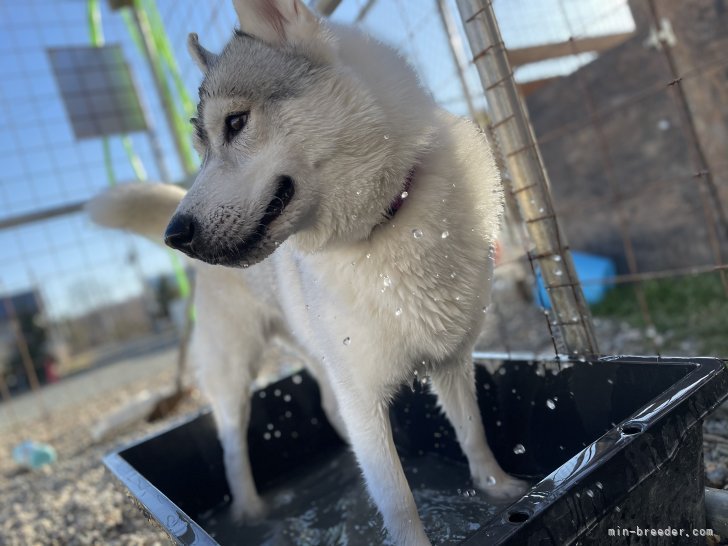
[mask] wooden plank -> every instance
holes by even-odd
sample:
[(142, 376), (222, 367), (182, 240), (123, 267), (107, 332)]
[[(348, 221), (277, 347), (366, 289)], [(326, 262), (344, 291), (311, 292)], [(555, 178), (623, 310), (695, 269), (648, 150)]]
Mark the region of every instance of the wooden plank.
[(518, 83), (519, 90), (523, 97), (527, 97), (542, 87), (562, 77), (550, 77), (538, 80), (534, 80), (522, 83)]
[(602, 52), (614, 48), (633, 36), (633, 33), (621, 33), (575, 39), (568, 41), (551, 43), (535, 46), (507, 50), (509, 61), (513, 67), (570, 55), (577, 53), (592, 52)]

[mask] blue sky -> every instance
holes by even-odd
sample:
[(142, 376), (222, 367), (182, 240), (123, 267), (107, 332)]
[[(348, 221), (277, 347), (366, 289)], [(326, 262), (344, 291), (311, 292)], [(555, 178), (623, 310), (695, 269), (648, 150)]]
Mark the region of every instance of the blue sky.
[[(100, 140), (75, 141), (45, 51), (47, 47), (89, 44), (85, 1), (27, 0), (0, 3), (0, 66), (3, 77), (0, 90), (0, 218), (86, 199), (108, 186)], [(39, 284), (50, 316), (78, 313), (90, 306), (121, 300), (141, 291), (140, 275), (127, 259), (131, 250), (140, 254), (142, 275), (151, 276), (170, 271), (170, 261), (166, 251), (138, 238), (92, 226), (82, 214), (78, 214), (0, 232), (0, 291), (15, 292)], [(365, 19), (364, 27), (383, 40), (398, 46), (413, 62), (428, 87), (444, 106), (463, 116), (466, 111), (433, 0), (380, 0)], [(590, 35), (631, 29), (632, 23), (624, 0), (500, 0), (494, 3), (508, 47), (518, 47), (567, 39), (570, 34)], [(157, 0), (188, 89), (194, 98), (201, 76), (187, 57), (185, 41), (188, 31), (198, 32), (205, 47), (218, 51), (230, 35), (236, 18), (228, 1)], [(110, 12), (102, 0), (105, 42), (121, 44), (160, 142), (173, 178), (178, 179), (183, 175), (145, 62), (133, 44), (118, 14)], [(577, 63), (572, 58), (519, 70), (518, 77), (524, 80), (572, 71)], [(114, 170), (119, 181), (134, 180), (134, 174), (118, 138), (111, 139)], [(146, 134), (134, 134), (132, 142), (152, 180), (160, 179)], [(344, 0), (334, 18), (345, 23), (354, 19), (364, 0)], [(473, 95), (478, 96), (479, 82), (473, 69), (467, 75)]]

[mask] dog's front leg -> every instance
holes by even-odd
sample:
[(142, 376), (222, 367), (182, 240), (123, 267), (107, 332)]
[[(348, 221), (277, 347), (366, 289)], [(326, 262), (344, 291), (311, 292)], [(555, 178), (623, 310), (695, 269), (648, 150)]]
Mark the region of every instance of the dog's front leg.
[(527, 488), (527, 484), (510, 476), (502, 470), (487, 443), (475, 392), (474, 366), (469, 355), (458, 359), (450, 365), (435, 370), (432, 374), (432, 387), (438, 398), (438, 402), (453, 426), (460, 445), (468, 460), (471, 474), (475, 484), (478, 488), (495, 498), (502, 499), (514, 498), (524, 493)]
[[(225, 471), (232, 498), (231, 512), (235, 519), (257, 519), (265, 513), (265, 506), (256, 489), (250, 464), (247, 438), (250, 415), (251, 362), (261, 357), (261, 343), (258, 338), (250, 337), (244, 350), (232, 343), (193, 343), (193, 348), (196, 355), (197, 373), (200, 387), (211, 404), (219, 438), (223, 449)], [(200, 326), (195, 333), (199, 339), (206, 339), (205, 322), (199, 322)], [(216, 334), (223, 335), (227, 332), (218, 330)]]
[(394, 542), (399, 546), (426, 546), (430, 544), (425, 533), (411, 492), (402, 468), (393, 440), (387, 401), (389, 397), (383, 389), (376, 386), (350, 380), (345, 382), (336, 382), (335, 391), (352, 447), (363, 473), (368, 490), (384, 520), (384, 524)]
[(212, 400), (213, 414), (217, 423), (218, 435), (223, 448), (225, 470), (232, 497), (231, 511), (233, 516), (236, 520), (254, 520), (260, 518), (265, 512), (265, 505), (257, 492), (250, 464), (247, 438), (250, 414), (250, 392), (246, 390), (239, 401), (239, 405), (224, 407), (226, 401)]

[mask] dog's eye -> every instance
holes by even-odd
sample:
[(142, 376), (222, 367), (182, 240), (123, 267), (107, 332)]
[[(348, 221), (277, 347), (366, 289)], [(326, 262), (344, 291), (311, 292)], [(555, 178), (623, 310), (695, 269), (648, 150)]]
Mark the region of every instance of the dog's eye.
[(249, 112), (241, 112), (232, 114), (226, 117), (225, 121), (226, 135), (228, 141), (232, 140), (246, 125), (249, 117)]

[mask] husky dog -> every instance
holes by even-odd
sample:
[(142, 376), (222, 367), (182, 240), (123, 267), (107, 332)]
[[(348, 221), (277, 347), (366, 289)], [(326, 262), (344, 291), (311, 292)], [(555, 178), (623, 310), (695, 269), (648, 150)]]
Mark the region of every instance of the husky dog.
[(321, 21), (299, 0), (233, 0), (241, 28), (218, 56), (206, 50), (191, 33), (188, 48), (204, 74), (195, 126), (197, 148), (203, 159), (201, 170), (187, 195), (166, 196), (163, 210), (180, 201), (165, 231), (165, 243), (206, 264), (199, 264), (196, 294), (198, 321), (192, 352), (204, 390), (211, 400), (225, 454), (225, 462), (237, 516), (256, 515), (263, 509), (250, 475), (245, 442), (252, 372), (268, 339), (282, 334), (296, 340), (323, 368), (319, 379), (328, 392), (327, 411), (348, 437), (372, 497), (394, 542), (404, 546), (429, 544), (393, 443), (387, 408), (398, 388), (418, 374), (428, 374), (439, 403), (454, 427), (476, 485), (496, 498), (519, 496), (526, 486), (502, 471), (487, 444), (476, 400), (471, 354), (489, 301), (493, 262), (491, 254), (502, 214), (502, 189), (488, 144), (474, 126), (441, 110), (421, 87), (414, 72), (397, 53), (354, 29)]

